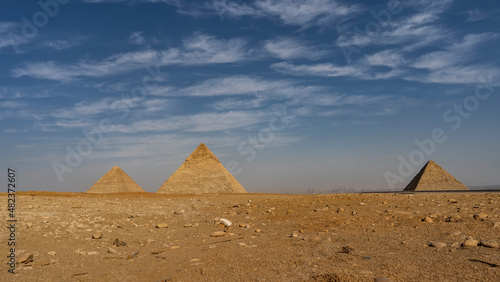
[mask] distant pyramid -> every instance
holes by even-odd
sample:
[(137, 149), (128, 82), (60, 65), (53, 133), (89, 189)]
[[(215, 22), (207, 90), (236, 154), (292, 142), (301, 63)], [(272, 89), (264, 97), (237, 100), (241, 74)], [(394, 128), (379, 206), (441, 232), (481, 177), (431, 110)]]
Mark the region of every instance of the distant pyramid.
[(109, 171), (90, 188), (85, 193), (111, 193), (134, 192), (145, 192), (142, 188), (119, 167), (115, 166)]
[(246, 191), (239, 183), (226, 169), (212, 152), (208, 149), (204, 143), (201, 143), (188, 157), (185, 161), (166, 181), (159, 189), (156, 193), (173, 193), (177, 194), (188, 193), (246, 193)]
[(445, 170), (437, 164), (431, 160), (428, 162), (406, 187), (403, 191), (429, 191), (452, 190), (468, 190), (468, 188)]

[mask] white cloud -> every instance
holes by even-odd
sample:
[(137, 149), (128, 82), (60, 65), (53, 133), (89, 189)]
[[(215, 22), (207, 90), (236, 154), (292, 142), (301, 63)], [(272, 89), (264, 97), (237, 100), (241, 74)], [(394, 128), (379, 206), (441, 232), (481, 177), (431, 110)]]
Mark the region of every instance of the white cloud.
[(251, 51), (247, 49), (245, 40), (239, 38), (226, 40), (217, 38), (213, 36), (197, 33), (185, 40), (182, 48), (173, 48), (161, 51), (151, 50), (124, 53), (113, 55), (101, 61), (82, 60), (76, 64), (70, 65), (64, 65), (52, 61), (44, 62), (27, 63), (22, 67), (15, 68), (12, 73), (14, 77), (29, 76), (40, 79), (47, 79), (61, 81), (68, 81), (76, 79), (80, 77), (100, 77), (122, 73), (134, 69), (143, 68), (154, 65), (157, 66), (171, 65), (175, 64), (180, 65), (200, 65), (230, 63), (246, 60), (250, 57)]
[(142, 36), (143, 32), (132, 32), (128, 39), (128, 41), (129, 43), (139, 45), (143, 45), (146, 41), (143, 35)]
[(279, 72), (292, 75), (301, 76), (307, 75), (310, 76), (325, 76), (329, 77), (346, 76), (351, 76), (360, 72), (356, 67), (350, 65), (346, 66), (338, 66), (328, 63), (319, 64), (313, 65), (297, 65), (287, 62), (271, 64), (271, 68)]
[(341, 4), (335, 0), (292, 0), (288, 1), (266, 0), (257, 0), (250, 3), (244, 2), (233, 3), (232, 1), (220, 0), (214, 0), (208, 7), (214, 9), (221, 18), (226, 16), (232, 18), (246, 16), (261, 17), (278, 18), (284, 24), (298, 26), (305, 28), (316, 25), (325, 25), (330, 24), (344, 17), (349, 16), (360, 11), (359, 6), (355, 5), (350, 6)]
[(473, 57), (473, 50), (482, 43), (483, 43), (498, 36), (492, 33), (485, 33), (481, 34), (469, 34), (464, 37), (462, 41), (454, 44), (446, 48), (446, 51), (439, 51), (428, 53), (416, 59), (412, 66), (416, 68), (431, 69), (440, 69), (446, 67), (469, 62)]
[(316, 60), (328, 54), (328, 51), (317, 50), (319, 49), (307, 45), (297, 40), (290, 38), (278, 38), (280, 39), (269, 40), (265, 42), (264, 46), (266, 50), (274, 56), (286, 60), (300, 58), (304, 58), (312, 60)]
[(65, 39), (67, 40), (61, 39), (57, 39), (44, 41), (41, 45), (41, 47), (45, 47), (57, 50), (62, 50), (72, 48), (81, 44), (85, 41), (83, 37), (75, 37), (77, 38)]
[(471, 22), (483, 20), (488, 18), (488, 14), (478, 9), (474, 9), (472, 10), (468, 10), (468, 16), (466, 20), (466, 22)]
[(405, 60), (400, 52), (396, 50), (385, 50), (374, 54), (365, 56), (366, 59), (369, 65), (378, 65), (392, 67), (396, 67), (402, 65), (406, 63), (406, 60)]
[(211, 113), (209, 112), (183, 116), (174, 116), (166, 118), (153, 120), (146, 120), (134, 122), (130, 125), (123, 125), (115, 126), (112, 131), (126, 133), (149, 132), (151, 131), (158, 132), (179, 131), (178, 130), (189, 132), (202, 132), (221, 131), (235, 129), (241, 129), (248, 128), (265, 121), (268, 115), (260, 112), (242, 111), (228, 111), (230, 112), (216, 113)]
[(423, 1), (402, 2), (403, 8), (409, 9), (413, 9), (415, 13), (405, 17), (398, 15), (392, 15), (390, 20), (386, 22), (378, 23), (378, 29), (368, 28), (368, 22), (352, 27), (349, 29), (341, 31), (342, 33), (336, 40), (337, 45), (342, 47), (354, 45), (360, 47), (365, 47), (369, 45), (403, 45), (403, 50), (408, 51), (412, 51), (419, 47), (431, 45), (437, 41), (447, 37), (449, 32), (435, 23), (440, 20), (439, 15), (448, 9), (453, 0), (432, 1), (422, 0)]
[(181, 90), (180, 93), (185, 95), (194, 96), (215, 96), (238, 95), (254, 95), (258, 93), (284, 87), (289, 86), (289, 83), (284, 81), (269, 81), (254, 77), (244, 76), (229, 76), (231, 77), (226, 77), (210, 79), (198, 84)]
[(443, 51), (437, 51), (426, 54), (416, 59), (412, 65), (414, 68), (424, 69), (430, 71), (426, 74), (418, 75), (413, 75), (406, 77), (406, 79), (429, 83), (478, 83), (478, 76), (486, 76), (491, 75), (498, 79), (500, 72), (500, 68), (493, 66), (476, 64), (468, 65), (474, 58), (475, 49), (482, 44), (499, 36), (497, 34), (489, 33), (482, 34), (469, 34), (465, 36), (461, 42), (457, 42), (449, 46)]

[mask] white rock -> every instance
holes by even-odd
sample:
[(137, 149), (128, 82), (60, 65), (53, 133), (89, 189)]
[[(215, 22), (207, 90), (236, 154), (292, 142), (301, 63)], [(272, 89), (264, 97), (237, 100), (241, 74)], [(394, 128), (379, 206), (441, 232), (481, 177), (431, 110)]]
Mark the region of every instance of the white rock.
[(221, 219), (220, 217), (219, 222), (225, 226), (226, 227), (230, 227), (232, 224), (229, 220), (222, 218)]

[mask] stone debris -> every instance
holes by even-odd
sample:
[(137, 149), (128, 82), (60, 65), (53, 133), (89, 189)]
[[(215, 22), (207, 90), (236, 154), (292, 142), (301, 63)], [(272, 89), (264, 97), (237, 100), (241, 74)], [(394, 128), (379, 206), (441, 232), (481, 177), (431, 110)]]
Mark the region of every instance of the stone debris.
[(429, 241), (429, 246), (437, 248), (442, 248), (446, 247), (446, 243), (441, 242), (431, 241), (430, 243)]
[(473, 215), (473, 218), (476, 219), (481, 220), (485, 220), (488, 216), (487, 214), (483, 213), (477, 213)]
[(223, 218), (220, 218), (219, 221), (223, 226), (229, 228), (227, 227), (231, 227), (232, 224), (231, 221), (228, 220)]
[(298, 238), (299, 236), (299, 232), (297, 231), (293, 231), (291, 235), (289, 236), (293, 238)]
[(58, 253), (55, 251), (49, 251), (47, 254), (51, 256), (54, 256)]
[(427, 216), (421, 221), (428, 223), (431, 223), (435, 221), (431, 218), (432, 217)]
[(174, 211), (174, 215), (181, 215), (185, 213), (185, 210), (177, 210), (179, 211)]
[(31, 262), (33, 262), (33, 254), (28, 252), (29, 253), (25, 253), (19, 256), (17, 260), (18, 263), (27, 264)]
[(226, 232), (222, 231), (218, 231), (214, 232), (209, 236), (214, 237), (221, 237), (226, 236)]
[(102, 237), (102, 232), (97, 232), (93, 234), (92, 237), (94, 239), (101, 239)]
[(159, 223), (161, 224), (157, 224), (156, 227), (158, 229), (168, 228), (168, 224), (166, 223)]
[(115, 249), (111, 247), (108, 247), (108, 253), (113, 254), (118, 254), (119, 252)]
[(467, 237), (465, 242), (463, 244), (462, 242), (462, 247), (473, 247), (478, 246), (479, 242), (479, 241), (474, 239), (471, 237)]
[(499, 244), (496, 241), (487, 239), (483, 239), (480, 241), (480, 245), (484, 247), (491, 248), (499, 248)]
[(126, 242), (122, 241), (117, 238), (116, 237), (112, 244), (114, 245), (112, 246), (117, 246), (117, 247), (121, 246), (125, 246), (126, 244)]
[(392, 282), (394, 281), (390, 279), (385, 277), (379, 277), (375, 279), (375, 282)]

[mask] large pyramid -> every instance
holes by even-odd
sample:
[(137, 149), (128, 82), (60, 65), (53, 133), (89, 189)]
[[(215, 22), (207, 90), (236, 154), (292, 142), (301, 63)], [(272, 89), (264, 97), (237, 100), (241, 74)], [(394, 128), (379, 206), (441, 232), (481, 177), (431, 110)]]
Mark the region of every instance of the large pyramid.
[(437, 164), (431, 160), (428, 162), (406, 187), (403, 191), (431, 191), (454, 190), (468, 190), (468, 188), (445, 170)]
[(134, 192), (145, 192), (142, 188), (119, 167), (115, 166), (109, 171), (90, 188), (85, 193), (111, 193)]
[(166, 181), (159, 189), (156, 193), (173, 193), (177, 194), (190, 193), (246, 193), (246, 191), (239, 183), (226, 169), (212, 152), (208, 149), (204, 143), (201, 143), (188, 157), (185, 161)]

